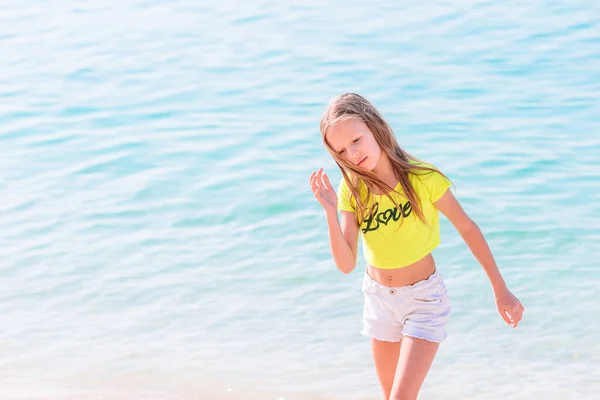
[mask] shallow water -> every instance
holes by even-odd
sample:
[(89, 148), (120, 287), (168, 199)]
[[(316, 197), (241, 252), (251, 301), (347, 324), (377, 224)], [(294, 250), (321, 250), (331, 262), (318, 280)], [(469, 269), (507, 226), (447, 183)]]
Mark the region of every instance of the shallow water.
[(0, 228), (3, 233), (0, 249), (0, 397), (8, 399), (377, 399), (379, 394), (368, 341), (359, 334), (362, 304), (360, 289), (363, 260), (348, 277), (336, 271), (330, 258), (324, 217), (308, 186), (308, 174), (323, 165), (335, 183), (341, 176), (320, 143), (318, 120), (330, 96), (353, 90), (372, 100), (394, 128), (400, 143), (411, 153), (440, 167), (454, 182), (463, 206), (485, 233), (509, 285), (527, 308), (520, 328), (511, 331), (495, 311), (492, 293), (484, 273), (446, 219), (442, 221), (442, 244), (434, 253), (450, 292), (454, 308), (448, 334), (422, 391), (422, 399), (590, 399), (600, 391), (599, 301), (600, 217), (600, 8), (587, 2), (404, 2), (316, 2), (223, 1), (212, 5), (188, 1), (102, 1), (91, 4), (61, 0), (51, 4), (32, 2), (0, 6), (0, 148)]

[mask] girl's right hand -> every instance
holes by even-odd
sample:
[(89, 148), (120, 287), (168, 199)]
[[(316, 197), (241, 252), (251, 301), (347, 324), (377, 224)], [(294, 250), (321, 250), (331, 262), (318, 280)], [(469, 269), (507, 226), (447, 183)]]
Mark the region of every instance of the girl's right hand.
[(324, 173), (321, 167), (317, 172), (313, 172), (310, 177), (310, 186), (316, 198), (326, 212), (337, 212), (337, 196), (326, 174)]

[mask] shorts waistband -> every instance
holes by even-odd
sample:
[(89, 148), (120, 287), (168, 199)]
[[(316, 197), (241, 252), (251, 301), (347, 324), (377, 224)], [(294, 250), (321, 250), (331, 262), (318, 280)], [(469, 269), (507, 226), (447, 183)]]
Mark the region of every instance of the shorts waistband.
[(388, 292), (390, 289), (394, 289), (394, 293), (408, 292), (417, 290), (425, 288), (433, 283), (437, 282), (441, 279), (441, 275), (437, 268), (433, 274), (426, 279), (422, 280), (410, 285), (392, 287), (383, 285), (376, 281), (365, 272), (365, 280), (367, 281), (370, 288), (375, 290)]

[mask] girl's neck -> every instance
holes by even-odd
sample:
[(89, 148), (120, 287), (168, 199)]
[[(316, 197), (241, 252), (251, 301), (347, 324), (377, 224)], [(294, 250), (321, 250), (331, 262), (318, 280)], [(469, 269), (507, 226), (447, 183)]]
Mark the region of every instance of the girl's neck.
[(382, 152), (380, 159), (376, 166), (372, 171), (379, 179), (388, 185), (393, 188), (398, 184), (398, 178), (397, 178), (391, 162), (387, 156)]

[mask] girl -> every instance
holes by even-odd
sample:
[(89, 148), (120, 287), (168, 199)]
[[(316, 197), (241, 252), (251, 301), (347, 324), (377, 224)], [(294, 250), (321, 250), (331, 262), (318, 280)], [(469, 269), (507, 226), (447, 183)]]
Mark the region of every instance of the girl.
[[(470, 219), (449, 189), (449, 179), (433, 166), (420, 161), (403, 150), (398, 144), (392, 130), (372, 104), (358, 94), (348, 93), (332, 100), (325, 111), (320, 124), (323, 142), (341, 170), (342, 176), (337, 195), (322, 168), (310, 175), (310, 186), (317, 200), (325, 210), (332, 256), (338, 269), (347, 275), (356, 267), (359, 230), (367, 265), (362, 287), (364, 294), (363, 329), (361, 333), (372, 338), (372, 352), (377, 374), (385, 399), (416, 399), (440, 344), (446, 337), (445, 327), (451, 308), (445, 285), (431, 253), (440, 242), (438, 210), (450, 220), (485, 271), (493, 288), (497, 309), (504, 320), (515, 329), (519, 323), (525, 310), (520, 302), (508, 289), (490, 251), (487, 242), (476, 223)], [(338, 217), (338, 208), (341, 213), (341, 223)]]

